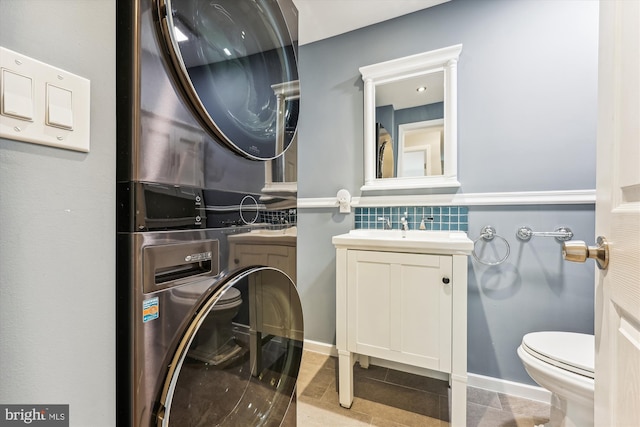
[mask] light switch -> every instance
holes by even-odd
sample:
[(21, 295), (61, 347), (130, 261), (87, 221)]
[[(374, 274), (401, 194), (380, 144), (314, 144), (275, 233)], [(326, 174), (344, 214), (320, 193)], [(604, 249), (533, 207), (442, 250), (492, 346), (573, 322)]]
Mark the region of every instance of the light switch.
[(33, 84), (33, 80), (29, 77), (19, 74), (3, 68), (2, 71), (2, 105), (1, 114), (23, 120), (32, 121), (34, 113)]
[(72, 96), (72, 91), (47, 83), (46, 87), (47, 93), (46, 100), (46, 125), (72, 130), (73, 128), (73, 119)]
[(83, 152), (89, 152), (91, 135), (90, 128), (90, 80), (0, 46), (0, 76), (1, 80), (0, 123), (0, 138), (44, 145)]

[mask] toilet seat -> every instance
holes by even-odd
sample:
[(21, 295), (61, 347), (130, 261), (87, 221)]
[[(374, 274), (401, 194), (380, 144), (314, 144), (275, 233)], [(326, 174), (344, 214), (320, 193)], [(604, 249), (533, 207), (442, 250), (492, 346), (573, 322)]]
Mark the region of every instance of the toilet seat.
[(594, 373), (595, 340), (593, 335), (575, 333), (551, 331), (528, 333), (523, 337), (522, 344), (522, 348), (529, 354), (535, 358), (564, 370), (571, 372), (593, 379)]

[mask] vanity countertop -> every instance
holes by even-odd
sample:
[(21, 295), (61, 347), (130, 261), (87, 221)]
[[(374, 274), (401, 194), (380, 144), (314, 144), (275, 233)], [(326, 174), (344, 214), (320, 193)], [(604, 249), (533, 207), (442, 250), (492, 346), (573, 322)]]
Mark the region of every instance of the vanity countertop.
[(336, 248), (401, 252), (440, 254), (458, 254), (469, 255), (473, 249), (473, 243), (464, 231), (441, 231), (407, 230), (356, 229), (345, 234), (334, 236), (332, 242)]
[(279, 245), (288, 245), (295, 246), (297, 238), (297, 226), (276, 230), (264, 229), (255, 229), (248, 232), (228, 236), (228, 241), (235, 243), (270, 244)]

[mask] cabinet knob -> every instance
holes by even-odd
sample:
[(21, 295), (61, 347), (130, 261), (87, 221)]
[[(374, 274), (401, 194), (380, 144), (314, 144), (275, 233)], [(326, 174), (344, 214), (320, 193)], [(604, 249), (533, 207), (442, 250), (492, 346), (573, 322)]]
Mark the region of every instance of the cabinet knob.
[(448, 277), (444, 277), (443, 276), (442, 281), (444, 284), (448, 284), (450, 283), (450, 279)]
[(235, 258), (234, 261), (235, 264), (239, 264), (239, 259)]

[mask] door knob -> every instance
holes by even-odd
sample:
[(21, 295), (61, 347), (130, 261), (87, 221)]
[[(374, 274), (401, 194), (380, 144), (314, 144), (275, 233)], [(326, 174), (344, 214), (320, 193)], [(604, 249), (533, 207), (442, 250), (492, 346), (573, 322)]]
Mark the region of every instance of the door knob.
[(597, 246), (587, 246), (584, 241), (567, 241), (562, 243), (562, 256), (566, 261), (577, 262), (585, 262), (587, 258), (591, 258), (595, 259), (600, 269), (607, 269), (609, 260), (609, 250), (607, 241), (604, 237), (600, 236), (597, 239)]

